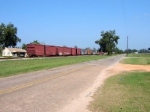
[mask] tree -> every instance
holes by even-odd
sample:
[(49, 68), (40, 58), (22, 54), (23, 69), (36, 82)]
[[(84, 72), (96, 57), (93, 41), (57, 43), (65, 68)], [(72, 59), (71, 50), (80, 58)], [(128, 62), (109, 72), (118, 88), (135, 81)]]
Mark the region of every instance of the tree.
[(145, 49), (141, 49), (140, 48), (139, 53), (149, 53), (149, 50)]
[(97, 51), (96, 48), (93, 48), (93, 52), (96, 52)]
[(75, 44), (74, 48), (78, 48)]
[(100, 39), (95, 41), (95, 43), (100, 45), (100, 51), (107, 52), (108, 52), (108, 55), (111, 55), (112, 54), (112, 50), (115, 48), (118, 43), (118, 39), (121, 37), (117, 36), (116, 35), (115, 30), (111, 30), (109, 31), (105, 31), (107, 32), (102, 31), (101, 34), (102, 38), (100, 38)]
[(136, 49), (132, 49), (132, 53), (138, 52), (138, 50)]
[(127, 49), (123, 52), (128, 53), (132, 53), (132, 50), (131, 49)]
[(117, 47), (116, 46), (113, 50), (113, 52), (115, 52), (117, 54), (122, 54), (123, 52), (123, 50), (122, 50)]
[(17, 29), (18, 28), (14, 27), (14, 25), (10, 23), (7, 25), (6, 25), (2, 23), (0, 26), (0, 46), (4, 47), (2, 48), (9, 47), (15, 47), (19, 41), (20, 43), (21, 41), (21, 40), (17, 35)]
[(35, 40), (29, 44), (40, 44), (42, 43), (38, 42), (38, 40)]
[(25, 49), (26, 51), (27, 46), (24, 42), (22, 45), (22, 49)]

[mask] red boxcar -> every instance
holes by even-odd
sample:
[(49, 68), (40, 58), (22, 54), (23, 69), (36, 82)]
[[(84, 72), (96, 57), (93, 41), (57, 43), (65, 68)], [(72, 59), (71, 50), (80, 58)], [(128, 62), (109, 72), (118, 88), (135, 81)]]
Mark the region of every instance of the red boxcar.
[(71, 55), (71, 48), (67, 47), (63, 47), (63, 53), (64, 51), (63, 55), (65, 56), (67, 56)]
[(57, 47), (55, 46), (51, 46), (45, 45), (45, 56), (56, 56), (57, 52)]
[(71, 48), (71, 53), (73, 56), (77, 55), (76, 50), (76, 48)]
[(64, 55), (64, 51), (63, 47), (57, 46), (57, 55), (59, 56), (63, 56)]
[(38, 44), (27, 44), (27, 52), (28, 56), (31, 56), (29, 57), (34, 56), (44, 56), (44, 45)]
[(77, 55), (81, 55), (81, 49), (79, 48), (77, 48)]

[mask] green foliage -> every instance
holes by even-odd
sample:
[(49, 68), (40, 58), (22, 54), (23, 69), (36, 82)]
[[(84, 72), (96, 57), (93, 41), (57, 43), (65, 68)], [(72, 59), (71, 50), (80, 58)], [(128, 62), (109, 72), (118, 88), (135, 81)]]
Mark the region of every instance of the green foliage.
[(0, 46), (0, 54), (2, 54), (2, 50), (3, 50), (2, 46)]
[(35, 59), (21, 60), (14, 60), (4, 61), (0, 62), (0, 77), (4, 77), (18, 74), (22, 73), (26, 73), (28, 72), (40, 70), (53, 68), (61, 66), (68, 65), (72, 64), (79, 63), (92, 60), (96, 60), (104, 58), (107, 58), (107, 56), (83, 56), (81, 57), (74, 57), (52, 58)]
[(39, 40), (33, 40), (35, 41), (31, 42), (31, 44), (41, 44), (41, 43), (37, 41)]
[(74, 48), (78, 48), (75, 44)]
[(102, 31), (101, 34), (102, 38), (98, 39), (100, 40), (95, 41), (95, 43), (100, 45), (100, 51), (107, 52), (108, 52), (108, 55), (112, 54), (113, 47), (114, 49), (116, 46), (117, 43), (118, 45), (118, 39), (121, 37), (117, 36), (116, 35), (115, 30), (111, 30), (109, 31), (105, 31), (107, 32)]
[(111, 77), (105, 81), (104, 86), (98, 89), (94, 95), (94, 101), (89, 105), (89, 109), (93, 112), (100, 112), (98, 111), (107, 112), (149, 112), (150, 108), (149, 104), (150, 98), (150, 80), (150, 72), (132, 72), (130, 73), (123, 73), (116, 76)]
[(118, 49), (120, 48), (115, 47), (113, 50), (113, 52), (115, 52), (117, 54), (122, 54), (123, 52), (123, 50)]
[(85, 48), (86, 50), (91, 49), (90, 47), (87, 47)]
[(140, 48), (139, 53), (150, 53), (149, 50), (145, 49), (141, 49)]
[(27, 46), (24, 42), (22, 45), (22, 49), (25, 49), (26, 51), (27, 47)]
[(15, 47), (19, 41), (20, 43), (21, 41), (22, 40), (18, 37), (17, 36), (17, 29), (18, 28), (14, 27), (14, 25), (10, 23), (7, 25), (6, 25), (2, 23), (0, 26), (0, 46), (4, 47), (2, 48), (9, 47)]

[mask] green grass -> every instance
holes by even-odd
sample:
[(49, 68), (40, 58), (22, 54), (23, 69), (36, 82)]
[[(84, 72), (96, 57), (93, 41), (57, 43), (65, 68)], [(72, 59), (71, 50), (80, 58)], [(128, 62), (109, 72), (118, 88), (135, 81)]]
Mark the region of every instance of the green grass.
[(97, 90), (93, 97), (94, 99), (94, 101), (90, 103), (89, 108), (92, 112), (150, 112), (150, 72), (132, 72), (128, 73), (123, 73), (119, 75), (111, 77), (105, 81), (105, 83), (102, 87)]
[(140, 54), (129, 54), (125, 56), (128, 57), (150, 57), (150, 52), (149, 54), (147, 53), (148, 54), (142, 53), (138, 53)]
[(141, 57), (137, 58), (133, 57), (134, 58), (125, 58), (119, 62), (126, 64), (130, 64), (143, 65), (150, 65), (150, 57)]
[(0, 64), (0, 77), (4, 77), (18, 74), (25, 73), (29, 72), (34, 71), (40, 70), (53, 68), (61, 66), (68, 65), (72, 64), (79, 63), (92, 60), (96, 60), (108, 57), (109, 56), (78, 56), (76, 57), (70, 57), (54, 58), (49, 58), (35, 59), (21, 60), (17, 60), (1, 61)]

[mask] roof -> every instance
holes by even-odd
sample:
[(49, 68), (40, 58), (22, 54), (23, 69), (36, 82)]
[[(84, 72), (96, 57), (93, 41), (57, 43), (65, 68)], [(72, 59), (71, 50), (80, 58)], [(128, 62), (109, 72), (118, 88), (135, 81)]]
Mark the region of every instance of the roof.
[(6, 48), (11, 52), (27, 52), (25, 49), (17, 48)]

